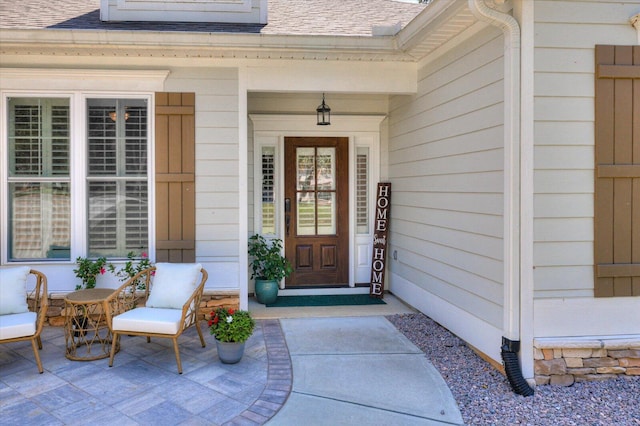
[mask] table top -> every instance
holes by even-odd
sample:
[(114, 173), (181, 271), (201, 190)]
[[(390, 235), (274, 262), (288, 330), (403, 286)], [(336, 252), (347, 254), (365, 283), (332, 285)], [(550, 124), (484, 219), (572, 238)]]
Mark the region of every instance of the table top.
[(65, 301), (73, 303), (97, 303), (101, 302), (109, 296), (115, 291), (114, 289), (100, 288), (93, 288), (91, 289), (86, 289), (80, 290), (70, 293), (65, 296)]

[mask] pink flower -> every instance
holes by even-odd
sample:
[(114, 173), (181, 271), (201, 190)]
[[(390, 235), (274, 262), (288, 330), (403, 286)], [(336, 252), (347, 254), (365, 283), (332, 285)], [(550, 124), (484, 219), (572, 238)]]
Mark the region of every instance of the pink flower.
[(142, 258), (147, 258), (148, 256), (146, 252), (142, 252), (141, 255)]
[(101, 267), (100, 272), (101, 275), (105, 273), (106, 271), (107, 270), (103, 267)]
[(154, 276), (155, 276), (156, 271), (154, 269), (152, 272), (151, 270), (151, 275)]

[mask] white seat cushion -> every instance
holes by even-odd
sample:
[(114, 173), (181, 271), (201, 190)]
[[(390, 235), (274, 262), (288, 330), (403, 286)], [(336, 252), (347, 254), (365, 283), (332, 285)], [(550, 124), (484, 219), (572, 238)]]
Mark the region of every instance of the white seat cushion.
[(127, 331), (131, 331), (149, 333), (168, 334), (172, 335), (176, 333), (180, 327), (180, 322), (182, 313), (182, 309), (156, 308), (142, 307), (125, 312), (113, 318), (113, 330), (122, 333)]
[(31, 268), (27, 266), (20, 266), (0, 269), (0, 315), (23, 313), (28, 312), (26, 282)]
[(198, 284), (197, 280), (200, 274), (202, 268), (201, 264), (185, 263), (157, 263), (150, 294), (146, 304), (147, 307), (160, 308), (181, 309), (193, 293)]
[(33, 312), (25, 312), (27, 313), (9, 314), (0, 316), (0, 340), (1, 340), (34, 335), (36, 331), (36, 326), (37, 314)]

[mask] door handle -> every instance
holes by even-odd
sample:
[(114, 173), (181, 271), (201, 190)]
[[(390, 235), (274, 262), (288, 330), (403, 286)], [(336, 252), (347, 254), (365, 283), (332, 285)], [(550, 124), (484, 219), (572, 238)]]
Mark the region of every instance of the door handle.
[(285, 218), (286, 236), (289, 236), (290, 222), (290, 218), (291, 202), (290, 198), (286, 198), (284, 204)]

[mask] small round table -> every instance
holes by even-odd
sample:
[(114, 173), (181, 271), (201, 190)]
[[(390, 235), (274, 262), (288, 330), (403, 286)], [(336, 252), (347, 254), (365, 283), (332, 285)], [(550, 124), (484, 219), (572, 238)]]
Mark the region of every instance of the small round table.
[[(90, 361), (109, 357), (112, 343), (112, 333), (106, 321), (106, 316), (103, 310), (103, 301), (113, 293), (114, 289), (98, 289), (94, 288), (77, 291), (67, 294), (64, 300), (65, 304), (65, 327), (66, 357), (71, 360)], [(119, 351), (119, 345), (116, 345), (116, 352)]]

